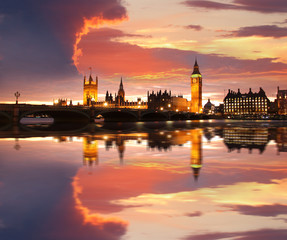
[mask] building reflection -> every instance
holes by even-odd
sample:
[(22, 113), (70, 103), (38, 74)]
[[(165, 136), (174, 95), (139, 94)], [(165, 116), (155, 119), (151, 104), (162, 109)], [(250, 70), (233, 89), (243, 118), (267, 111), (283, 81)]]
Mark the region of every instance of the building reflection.
[(88, 137), (83, 137), (83, 163), (86, 167), (86, 165), (90, 166), (94, 165), (98, 165), (98, 140), (93, 139), (93, 137), (91, 136), (86, 136)]
[[(106, 151), (112, 148), (116, 148), (118, 153), (119, 164), (124, 165), (124, 156), (126, 149), (129, 145), (128, 141), (132, 141), (138, 144), (146, 144), (148, 150), (167, 151), (171, 151), (173, 146), (181, 146), (188, 143), (190, 147), (190, 166), (192, 170), (195, 181), (199, 178), (200, 170), (202, 167), (202, 136), (204, 136), (209, 143), (216, 137), (222, 139), (229, 152), (232, 152), (236, 150), (239, 154), (242, 149), (248, 149), (251, 154), (254, 148), (261, 154), (264, 152), (270, 140), (274, 140), (276, 142), (278, 153), (283, 152), (287, 152), (287, 127), (275, 128), (236, 127), (221, 127), (209, 128), (199, 128), (187, 130), (163, 131), (158, 131), (146, 133), (126, 133), (120, 134), (92, 135), (82, 137), (83, 147), (83, 164), (86, 166), (95, 166), (99, 164), (99, 149), (98, 144), (100, 141), (104, 141)], [(56, 137), (57, 142), (73, 141), (72, 138), (62, 136), (60, 137)]]
[(122, 165), (124, 164), (124, 160), (122, 159), (124, 159), (125, 143), (124, 143), (125, 141), (123, 137), (122, 136), (118, 136), (115, 141), (119, 155), (120, 163)]
[(193, 170), (194, 179), (197, 180), (199, 176), (199, 172), (202, 166), (202, 129), (194, 129), (190, 131), (191, 147), (191, 155), (190, 153), (191, 159), (191, 165), (190, 165)]
[(223, 131), (224, 144), (226, 145), (230, 153), (236, 149), (239, 153), (243, 147), (249, 150), (249, 154), (250, 152), (251, 154), (253, 149), (258, 149), (261, 155), (264, 151), (269, 141), (269, 137), (268, 130), (267, 128), (242, 128), (240, 127), (236, 128), (225, 128)]
[(276, 141), (277, 145), (278, 153), (283, 152), (287, 152), (287, 128), (285, 127), (280, 127), (282, 128), (277, 128), (276, 131)]
[(189, 142), (191, 147), (190, 154), (190, 165), (193, 171), (194, 178), (198, 179), (200, 169), (202, 166), (202, 136), (203, 132), (202, 129), (191, 129), (193, 130), (181, 131), (171, 131), (164, 132), (164, 131), (149, 133), (120, 134), (100, 136), (87, 136), (83, 137), (83, 164), (86, 166), (91, 166), (98, 165), (99, 162), (98, 157), (98, 141), (104, 140), (105, 144), (106, 151), (114, 147), (117, 149), (119, 156), (119, 161), (122, 166), (124, 162), (125, 142), (131, 140), (137, 141), (137, 144), (142, 144), (144, 139), (146, 141), (148, 149), (161, 151), (164, 150), (164, 151), (171, 150), (172, 146), (181, 146)]

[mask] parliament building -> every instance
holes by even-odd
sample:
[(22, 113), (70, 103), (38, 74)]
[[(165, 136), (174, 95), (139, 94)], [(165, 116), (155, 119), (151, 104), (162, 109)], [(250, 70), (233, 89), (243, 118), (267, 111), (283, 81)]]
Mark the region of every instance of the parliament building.
[(86, 76), (84, 76), (83, 85), (83, 105), (86, 106), (91, 106), (92, 104), (92, 102), (97, 102), (98, 100), (98, 77), (96, 77), (96, 81), (94, 81), (91, 75), (91, 73), (88, 80), (87, 81)]
[(236, 92), (229, 89), (228, 94), (225, 96), (224, 101), (224, 114), (227, 115), (262, 115), (267, 114), (270, 102), (266, 95), (264, 90), (261, 87), (259, 93), (253, 92), (252, 92), (251, 88), (250, 88), (248, 93), (244, 93), (244, 94), (240, 92), (240, 89)]

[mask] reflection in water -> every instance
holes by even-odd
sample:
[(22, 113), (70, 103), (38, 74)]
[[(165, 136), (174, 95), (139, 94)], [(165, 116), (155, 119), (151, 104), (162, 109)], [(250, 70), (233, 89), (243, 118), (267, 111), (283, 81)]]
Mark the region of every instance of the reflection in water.
[(124, 165), (125, 142), (128, 141), (133, 140), (137, 141), (137, 144), (142, 144), (142, 140), (147, 140), (148, 148), (151, 149), (157, 149), (160, 151), (164, 150), (165, 151), (170, 150), (173, 145), (181, 146), (185, 144), (190, 141), (191, 145), (190, 158), (190, 165), (193, 170), (194, 178), (197, 179), (199, 175), (200, 168), (202, 167), (202, 129), (194, 129), (186, 131), (181, 131), (165, 132), (163, 131), (155, 133), (150, 133), (121, 134), (115, 134), (105, 135), (104, 137), (98, 136), (87, 136), (83, 137), (83, 164), (91, 166), (99, 164), (98, 155), (98, 140), (105, 140), (105, 147), (107, 151), (115, 145), (118, 151), (119, 155), (120, 165)]
[(282, 128), (277, 128), (276, 141), (278, 149), (278, 152), (287, 152), (287, 128), (286, 128), (280, 127)]
[(253, 148), (254, 149), (258, 149), (261, 154), (264, 152), (265, 148), (268, 143), (269, 139), (268, 138), (268, 129), (266, 128), (226, 128), (228, 129), (224, 129), (223, 134), (224, 142), (227, 147), (228, 147), (229, 151), (232, 151), (236, 149), (240, 152), (241, 148), (245, 148), (249, 149), (249, 153), (251, 153)]
[(191, 138), (191, 145), (192, 143), (191, 150), (191, 168), (193, 169), (194, 175), (195, 180), (197, 180), (199, 175), (200, 168), (202, 167), (202, 130), (200, 129), (193, 129), (195, 130), (191, 130), (190, 134)]
[[(263, 153), (270, 140), (275, 140), (277, 144), (278, 152), (287, 152), (287, 128), (268, 129), (268, 128), (241, 127), (233, 128), (228, 127), (224, 128), (200, 128), (188, 130), (165, 131), (161, 131), (149, 133), (112, 134), (101, 136), (90, 135), (83, 138), (84, 165), (88, 165), (90, 166), (99, 164), (98, 153), (98, 140), (104, 140), (107, 151), (115, 146), (118, 151), (120, 164), (123, 165), (124, 163), (125, 141), (135, 140), (139, 144), (143, 144), (143, 140), (147, 141), (148, 148), (154, 150), (163, 151), (171, 150), (171, 146), (181, 146), (190, 141), (190, 165), (193, 171), (194, 179), (198, 179), (200, 170), (202, 166), (202, 137), (204, 131), (204, 137), (210, 142), (216, 136), (223, 137), (223, 141), (229, 152), (236, 150), (239, 154), (242, 149), (246, 148), (251, 154), (253, 149), (258, 149), (260, 154)], [(66, 137), (61, 137), (60, 141), (64, 141)], [(275, 138), (269, 137), (274, 135), (275, 130)]]
[(86, 136), (88, 137), (83, 137), (83, 164), (86, 165), (92, 166), (93, 165), (98, 165), (98, 141), (92, 138), (92, 136)]
[[(287, 199), (286, 157), (287, 127), (226, 126), (206, 127), (201, 128), (183, 129), (174, 130), (164, 129), (149, 131), (106, 132), (102, 134), (98, 132), (85, 132), (76, 136), (72, 134), (64, 136), (60, 135), (48, 138), (28, 138), (2, 139), (0, 143), (1, 158), (0, 185), (0, 238), (6, 240), (32, 236), (36, 239), (55, 240), (97, 239), (105, 240), (134, 239), (138, 240), (153, 239), (270, 239), (286, 239)], [(260, 161), (254, 161), (254, 154), (247, 154), (255, 150), (261, 152)], [(6, 151), (19, 144), (19, 139), (21, 143), (20, 151)]]
[(16, 150), (20, 150), (21, 146), (20, 147), (19, 139), (17, 138), (15, 138), (15, 142), (14, 149)]

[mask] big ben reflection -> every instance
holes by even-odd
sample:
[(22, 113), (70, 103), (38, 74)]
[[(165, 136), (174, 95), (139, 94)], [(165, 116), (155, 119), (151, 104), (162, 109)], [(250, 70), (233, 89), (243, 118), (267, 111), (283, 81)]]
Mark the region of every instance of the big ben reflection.
[(85, 136), (87, 137), (83, 137), (83, 164), (86, 165), (90, 166), (94, 165), (98, 165), (98, 140), (96, 140), (91, 136)]
[(194, 179), (196, 180), (198, 179), (200, 170), (202, 166), (202, 129), (194, 129), (190, 130), (191, 149), (191, 153), (190, 155), (191, 161), (190, 166), (193, 170)]
[(106, 151), (114, 147), (118, 150), (120, 165), (124, 165), (124, 154), (126, 146), (126, 142), (132, 141), (136, 141), (137, 144), (142, 144), (142, 140), (146, 140), (147, 142), (148, 149), (156, 149), (159, 151), (165, 150), (163, 151), (171, 150), (171, 146), (182, 146), (190, 141), (190, 154), (187, 155), (187, 158), (190, 158), (190, 166), (193, 171), (194, 180), (198, 179), (200, 170), (202, 166), (202, 141), (203, 129), (191, 129), (193, 130), (177, 131), (179, 130), (171, 131), (162, 131), (150, 133), (141, 133), (119, 134), (111, 134), (103, 136), (102, 135), (94, 136), (87, 136), (83, 137), (83, 164), (90, 167), (99, 164), (98, 151), (98, 141), (105, 141)]

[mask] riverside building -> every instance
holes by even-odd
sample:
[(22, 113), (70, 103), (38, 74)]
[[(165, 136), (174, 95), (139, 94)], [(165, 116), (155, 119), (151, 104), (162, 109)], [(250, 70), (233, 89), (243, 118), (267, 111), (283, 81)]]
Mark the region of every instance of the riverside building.
[(267, 114), (270, 102), (266, 95), (264, 90), (261, 87), (258, 93), (254, 92), (252, 92), (251, 88), (250, 88), (248, 93), (241, 94), (240, 89), (236, 92), (229, 89), (228, 94), (225, 96), (224, 101), (224, 114), (227, 115), (262, 115)]

